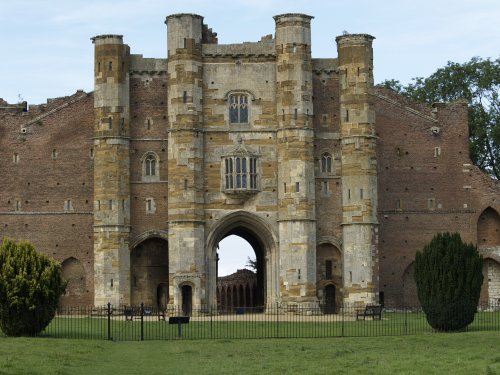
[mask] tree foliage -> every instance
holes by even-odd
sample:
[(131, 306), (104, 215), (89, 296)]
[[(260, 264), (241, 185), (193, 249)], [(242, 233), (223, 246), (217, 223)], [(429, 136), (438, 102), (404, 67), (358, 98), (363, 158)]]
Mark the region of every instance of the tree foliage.
[(418, 293), (418, 297), (430, 325), (435, 329), (443, 331), (451, 331), (463, 329), (473, 321), (479, 299), (481, 287), (483, 281), (482, 268), (482, 259), (474, 245), (464, 243), (458, 233), (438, 233), (422, 251), (417, 252), (415, 263), (415, 277)]
[(43, 255), (37, 253), (32, 245), (26, 241), (15, 242), (5, 238), (0, 248), (0, 328), (5, 334), (10, 336), (35, 335), (42, 331), (50, 322), (54, 316), (57, 308), (59, 297), (65, 292), (66, 284), (62, 277), (62, 270), (60, 264)]
[(254, 258), (250, 258), (248, 255), (246, 265), (251, 271), (256, 272), (257, 272), (257, 260)]
[(464, 98), (469, 104), (469, 125), (470, 155), (471, 159), (477, 166), (497, 179), (500, 179), (500, 59), (483, 59), (475, 57), (468, 62), (462, 64), (450, 62), (444, 67), (439, 69), (427, 78), (418, 77), (413, 79), (413, 83), (404, 86), (398, 80), (385, 80), (382, 85), (416, 101), (428, 103), (453, 101)]

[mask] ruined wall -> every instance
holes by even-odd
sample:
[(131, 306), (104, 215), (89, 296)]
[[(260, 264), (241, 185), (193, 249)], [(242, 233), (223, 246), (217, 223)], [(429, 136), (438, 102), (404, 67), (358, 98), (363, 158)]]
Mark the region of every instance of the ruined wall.
[(405, 287), (405, 272), (414, 260), (416, 251), (421, 250), (436, 233), (445, 231), (460, 232), (463, 241), (477, 243), (477, 223), (480, 213), (491, 204), (498, 210), (498, 189), (490, 179), (470, 163), (468, 152), (467, 107), (466, 103), (439, 104), (432, 108), (407, 101), (388, 90), (378, 88), (374, 93), (377, 119), (378, 157), (380, 239), (379, 244), (380, 276), (380, 290), (384, 292), (386, 304), (417, 303), (413, 289), (414, 285), (407, 281)]
[(93, 207), (92, 203), (93, 185), (93, 147), (92, 143), (93, 121), (93, 95), (79, 91), (71, 96), (49, 100), (47, 104), (31, 106), (27, 112), (9, 109), (0, 109), (0, 169), (4, 177), (0, 182), (0, 237), (8, 236), (16, 240), (29, 240), (37, 250), (61, 262), (73, 258), (83, 267), (86, 277), (78, 292), (80, 297), (69, 302), (79, 305), (92, 305), (94, 292), (92, 239)]

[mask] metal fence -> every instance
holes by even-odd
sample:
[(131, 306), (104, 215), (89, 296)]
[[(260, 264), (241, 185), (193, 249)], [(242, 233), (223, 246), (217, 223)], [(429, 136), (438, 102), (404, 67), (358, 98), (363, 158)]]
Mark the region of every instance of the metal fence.
[[(399, 336), (430, 333), (435, 332), (428, 323), (425, 314), (420, 307), (391, 307), (359, 308), (352, 306), (340, 306), (332, 313), (326, 313), (323, 307), (284, 306), (278, 305), (256, 308), (241, 307), (220, 309), (221, 308), (203, 307), (186, 312), (179, 308), (154, 308), (146, 306), (122, 306), (116, 307), (109, 305), (101, 307), (60, 308), (51, 322), (38, 336), (49, 337), (123, 341), (138, 340), (214, 339), (312, 338), (335, 337)], [(500, 303), (478, 307), (474, 320), (465, 330), (470, 331), (483, 331), (500, 330)]]

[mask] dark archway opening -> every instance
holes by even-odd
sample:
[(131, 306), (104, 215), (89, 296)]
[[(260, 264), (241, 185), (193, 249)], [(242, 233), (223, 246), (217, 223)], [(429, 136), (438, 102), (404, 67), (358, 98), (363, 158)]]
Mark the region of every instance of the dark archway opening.
[[(219, 273), (219, 265), (217, 272), (217, 284), (216, 288), (217, 304), (219, 311), (228, 313), (250, 311), (259, 312), (264, 310), (266, 295), (265, 284), (266, 286), (266, 271), (265, 250), (264, 246), (257, 236), (245, 227), (238, 227), (228, 232), (222, 239), (232, 236), (240, 237), (239, 241), (237, 240), (231, 242), (231, 246), (242, 246), (243, 240), (249, 244), (254, 254), (249, 253), (244, 255), (239, 255), (241, 268), (235, 269), (233, 273), (227, 274), (227, 269)], [(222, 261), (224, 257), (234, 257), (237, 252), (230, 248), (218, 251), (218, 262)], [(252, 261), (252, 265), (246, 265), (248, 256)]]
[(182, 299), (182, 311), (184, 316), (190, 316), (192, 311), (192, 287), (189, 285), (183, 285), (181, 289)]
[(159, 238), (150, 238), (138, 244), (131, 252), (130, 257), (131, 281), (131, 305), (139, 305), (143, 302), (145, 306), (161, 308), (165, 307), (168, 302), (169, 269), (168, 262), (168, 242)]

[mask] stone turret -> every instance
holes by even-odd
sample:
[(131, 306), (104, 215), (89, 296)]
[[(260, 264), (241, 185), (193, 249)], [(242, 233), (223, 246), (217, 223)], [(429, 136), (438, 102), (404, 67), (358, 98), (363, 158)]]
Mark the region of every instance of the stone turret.
[(354, 34), (336, 37), (338, 52), (340, 84), (342, 177), (342, 206), (344, 285), (344, 303), (366, 304), (375, 302), (377, 289), (377, 227), (377, 176), (375, 122), (375, 111), (370, 93), (373, 89), (373, 59), (372, 42), (374, 37), (362, 34)]
[(166, 22), (168, 29), (168, 115), (169, 126), (168, 147), (168, 182), (169, 237), (170, 295), (170, 302), (176, 305), (195, 306), (205, 302), (206, 294), (204, 279), (205, 267), (204, 244), (204, 184), (203, 163), (204, 157), (202, 123), (202, 47), (203, 17), (193, 14), (175, 14), (167, 17)]
[(278, 179), (280, 183), (278, 189), (280, 253), (280, 289), (283, 303), (317, 303), (316, 290), (315, 258), (316, 246), (315, 198), (313, 146), (314, 137), (313, 124), (311, 39), (310, 22), (313, 17), (302, 14), (282, 14), (274, 17), (276, 24), (276, 108), (278, 123), (277, 141), (278, 145)]
[(94, 103), (95, 118), (94, 133), (94, 287), (94, 303), (98, 306), (110, 302), (115, 305), (130, 303), (130, 268), (129, 245), (130, 219), (130, 193), (129, 127), (129, 47), (124, 44), (120, 35), (103, 35), (92, 38), (95, 49), (95, 80)]

